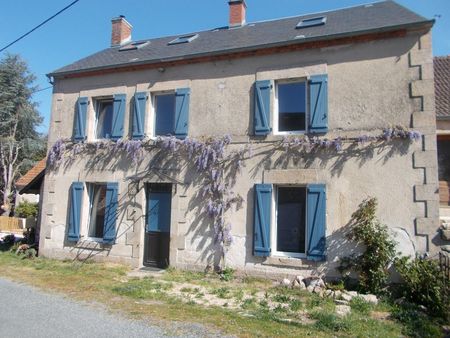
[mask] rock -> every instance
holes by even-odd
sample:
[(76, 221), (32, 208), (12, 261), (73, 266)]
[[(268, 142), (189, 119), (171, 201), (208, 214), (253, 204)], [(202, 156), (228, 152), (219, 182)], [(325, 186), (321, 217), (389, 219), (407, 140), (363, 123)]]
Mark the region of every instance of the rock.
[(338, 290), (337, 290), (335, 291), (334, 292), (334, 299), (340, 299), (342, 295), (342, 291)]
[(341, 297), (340, 297), (341, 299), (346, 301), (349, 302), (352, 300), (353, 296), (347, 293), (342, 293)]
[(300, 275), (297, 275), (294, 280), (298, 282), (299, 283), (304, 282), (304, 277)]
[(323, 295), (323, 289), (321, 287), (317, 286), (315, 286), (313, 290), (313, 294), (314, 293), (318, 294)]
[(441, 233), (442, 239), (447, 240), (445, 241), (450, 241), (450, 229), (441, 229)]
[(291, 286), (291, 281), (288, 279), (286, 278), (282, 280), (280, 284), (283, 286), (287, 287)]
[(324, 291), (324, 296), (328, 298), (334, 298), (334, 291), (329, 289), (328, 289)]
[(365, 302), (370, 303), (376, 305), (378, 304), (378, 299), (375, 295), (371, 294), (363, 295), (365, 294), (360, 294), (358, 297), (363, 299)]
[(314, 287), (318, 286), (322, 288), (324, 288), (326, 287), (324, 282), (322, 279), (322, 278), (315, 276), (310, 276), (312, 277), (305, 278), (304, 281), (307, 287), (308, 286), (312, 286)]
[(353, 297), (357, 297), (358, 295), (359, 294), (355, 291), (345, 291), (345, 293), (352, 296)]
[(299, 282), (298, 280), (294, 280), (293, 285), (294, 288), (302, 289), (300, 290), (306, 289), (306, 286), (304, 282), (302, 281)]
[(335, 299), (335, 301), (334, 299), (335, 304), (340, 305), (348, 305), (349, 303), (348, 301)]
[(306, 287), (308, 288), (306, 288), (308, 292), (312, 293), (314, 291), (314, 287), (310, 285), (308, 286)]
[(336, 308), (336, 315), (340, 317), (344, 317), (350, 313), (351, 311), (351, 310), (350, 306), (346, 305), (337, 305)]
[(441, 250), (443, 251), (450, 252), (450, 245), (443, 245), (445, 246), (441, 246)]

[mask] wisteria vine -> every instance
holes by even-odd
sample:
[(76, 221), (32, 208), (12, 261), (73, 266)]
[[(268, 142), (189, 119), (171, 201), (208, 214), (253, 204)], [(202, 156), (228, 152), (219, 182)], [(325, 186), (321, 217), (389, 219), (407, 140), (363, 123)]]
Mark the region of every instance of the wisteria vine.
[[(232, 225), (227, 221), (225, 216), (227, 211), (234, 207), (238, 210), (244, 201), (242, 197), (233, 191), (237, 175), (240, 171), (246, 159), (253, 157), (251, 142), (247, 144), (239, 150), (227, 152), (225, 148), (233, 142), (229, 135), (216, 138), (211, 137), (201, 141), (193, 138), (178, 139), (172, 136), (159, 137), (155, 139), (133, 140), (121, 139), (116, 142), (109, 140), (103, 140), (90, 143), (74, 143), (69, 139), (58, 139), (49, 150), (47, 163), (49, 168), (55, 168), (60, 165), (65, 158), (73, 159), (83, 151), (96, 151), (105, 150), (112, 156), (124, 154), (131, 160), (134, 165), (138, 165), (143, 159), (147, 149), (160, 148), (172, 154), (184, 155), (192, 163), (203, 180), (203, 185), (198, 193), (200, 198), (205, 201), (201, 207), (212, 221), (214, 232), (214, 241), (221, 250), (223, 259), (227, 248), (232, 244), (233, 238), (231, 234)], [(419, 132), (399, 127), (385, 129), (380, 135), (361, 135), (357, 137), (338, 137), (331, 139), (322, 137), (305, 135), (284, 137), (277, 145), (286, 151), (294, 149), (309, 152), (316, 151), (320, 149), (330, 149), (338, 152), (343, 151), (343, 143), (354, 143), (362, 145), (371, 142), (377, 143), (397, 139), (406, 139), (412, 141), (419, 141), (422, 136)]]

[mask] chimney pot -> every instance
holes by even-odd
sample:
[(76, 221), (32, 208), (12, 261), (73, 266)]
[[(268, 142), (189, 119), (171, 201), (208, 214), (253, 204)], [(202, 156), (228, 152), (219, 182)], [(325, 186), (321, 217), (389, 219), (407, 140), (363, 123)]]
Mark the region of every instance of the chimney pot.
[(229, 5), (229, 27), (237, 27), (245, 25), (246, 21), (246, 10), (247, 6), (245, 0), (230, 0), (228, 1)]
[(123, 15), (119, 15), (121, 16), (111, 19), (112, 24), (111, 47), (120, 46), (125, 44), (131, 41), (132, 25), (127, 21)]

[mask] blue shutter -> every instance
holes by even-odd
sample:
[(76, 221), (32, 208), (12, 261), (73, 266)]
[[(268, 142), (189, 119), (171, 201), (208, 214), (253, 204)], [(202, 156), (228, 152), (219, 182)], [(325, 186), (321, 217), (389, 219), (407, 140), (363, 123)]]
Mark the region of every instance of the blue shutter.
[(77, 108), (75, 113), (74, 124), (74, 131), (73, 138), (75, 142), (81, 142), (85, 140), (86, 138), (86, 124), (87, 118), (88, 98), (86, 97), (80, 97), (77, 102)]
[(325, 260), (326, 238), (326, 188), (324, 184), (314, 184), (312, 185), (308, 185), (307, 204), (307, 258), (311, 260)]
[(106, 192), (106, 198), (104, 228), (103, 242), (107, 244), (114, 244), (116, 239), (116, 226), (118, 203), (118, 183), (107, 183)]
[(147, 94), (144, 92), (140, 92), (135, 94), (134, 99), (134, 103), (132, 119), (132, 139), (142, 139), (144, 136), (144, 127), (145, 123)]
[(146, 230), (154, 232), (162, 232), (166, 233), (170, 232), (171, 210), (171, 202), (172, 196), (171, 192), (149, 192), (147, 200), (147, 225)]
[(124, 128), (125, 109), (126, 105), (126, 94), (115, 94), (113, 100), (113, 117), (112, 124), (111, 139), (115, 141), (119, 140), (123, 136)]
[(181, 88), (176, 90), (175, 97), (175, 118), (174, 135), (178, 138), (184, 138), (188, 135), (189, 119), (190, 92), (190, 88)]
[(255, 184), (254, 207), (254, 238), (253, 249), (255, 256), (259, 256), (266, 257), (270, 255), (270, 232), (272, 197), (272, 186), (268, 184)]
[(254, 131), (255, 135), (268, 135), (271, 129), (270, 126), (271, 108), (270, 104), (271, 100), (271, 91), (272, 85), (270, 79), (265, 81), (256, 81), (255, 85), (255, 89), (254, 118)]
[(77, 242), (80, 238), (80, 232), (81, 212), (82, 200), (84, 188), (84, 184), (81, 182), (73, 182), (70, 189), (69, 215), (68, 240), (69, 241)]
[(326, 133), (328, 130), (328, 75), (317, 75), (311, 77), (309, 81), (310, 93), (310, 115), (309, 132), (314, 133)]

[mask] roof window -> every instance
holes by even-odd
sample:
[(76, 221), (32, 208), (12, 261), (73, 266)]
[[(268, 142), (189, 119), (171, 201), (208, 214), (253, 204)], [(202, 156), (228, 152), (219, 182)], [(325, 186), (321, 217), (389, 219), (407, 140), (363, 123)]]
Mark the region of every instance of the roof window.
[(320, 16), (322, 17), (317, 17), (305, 19), (302, 20), (297, 24), (296, 29), (299, 29), (308, 27), (324, 25), (326, 22), (326, 17), (324, 16)]
[(184, 43), (188, 43), (194, 40), (198, 37), (198, 34), (189, 34), (191, 35), (187, 35), (179, 37), (169, 42), (168, 45), (180, 44)]
[(126, 45), (120, 48), (119, 51), (126, 51), (139, 49), (149, 44), (151, 42), (147, 41), (140, 41), (138, 42), (134, 42)]

